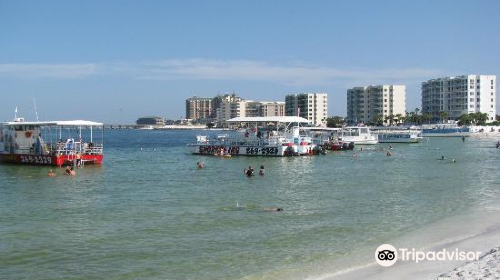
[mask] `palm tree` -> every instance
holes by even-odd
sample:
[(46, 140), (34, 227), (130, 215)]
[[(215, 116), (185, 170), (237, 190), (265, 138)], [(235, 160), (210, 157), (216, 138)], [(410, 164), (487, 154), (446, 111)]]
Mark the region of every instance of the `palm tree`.
[(420, 118), (421, 118), (421, 120), (422, 124), (432, 119), (432, 115), (428, 113), (424, 113), (426, 114), (422, 114)]
[(396, 125), (397, 125), (405, 120), (402, 118), (404, 118), (402, 114), (397, 114), (395, 115), (395, 119)]
[(442, 123), (444, 123), (444, 119), (445, 120), (449, 117), (449, 113), (445, 111), (441, 111), (440, 113), (439, 111), (440, 118)]

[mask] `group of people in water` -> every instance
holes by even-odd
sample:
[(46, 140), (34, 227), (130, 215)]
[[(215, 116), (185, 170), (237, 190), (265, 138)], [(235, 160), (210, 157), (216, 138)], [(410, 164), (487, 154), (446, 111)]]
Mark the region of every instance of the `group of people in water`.
[[(255, 175), (255, 171), (251, 165), (249, 165), (248, 169), (244, 169), (244, 175), (248, 176), (246, 177), (251, 177)], [(265, 170), (264, 165), (261, 165), (260, 168), (258, 175), (263, 176), (265, 175)]]
[[(64, 174), (68, 176), (76, 176), (76, 171), (75, 171), (73, 166), (67, 166), (65, 170)], [(56, 174), (52, 169), (48, 172), (47, 176), (51, 177), (55, 177), (56, 175)]]

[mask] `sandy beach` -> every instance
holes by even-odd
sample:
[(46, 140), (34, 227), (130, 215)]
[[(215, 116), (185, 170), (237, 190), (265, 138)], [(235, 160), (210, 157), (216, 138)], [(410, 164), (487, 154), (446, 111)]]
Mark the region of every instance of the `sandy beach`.
[(326, 280), (347, 279), (351, 280), (358, 279), (384, 280), (391, 279), (435, 280), (456, 279), (500, 279), (500, 225), (498, 221), (500, 210), (499, 206), (487, 206), (465, 215), (457, 216), (452, 219), (435, 224), (394, 242), (395, 248), (413, 248), (407, 245), (420, 244), (431, 244), (423, 247), (417, 247), (417, 250), (438, 252), (444, 250), (450, 252), (456, 250), (468, 252), (481, 252), (478, 261), (461, 261), (457, 260), (435, 261), (424, 260), (417, 263), (413, 261), (401, 261), (399, 255), (397, 263), (390, 267), (379, 266), (375, 261), (362, 267), (349, 269), (344, 272), (327, 275), (317, 278)]
[(454, 269), (435, 278), (435, 280), (454, 280), (477, 279), (489, 280), (492, 279), (500, 279), (500, 246), (489, 251), (482, 255), (478, 261), (472, 262), (462, 266)]

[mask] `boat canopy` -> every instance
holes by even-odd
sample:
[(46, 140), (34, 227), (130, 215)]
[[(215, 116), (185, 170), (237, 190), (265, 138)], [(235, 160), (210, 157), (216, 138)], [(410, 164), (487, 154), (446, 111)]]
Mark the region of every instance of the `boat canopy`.
[(246, 122), (267, 122), (288, 123), (308, 123), (310, 122), (306, 119), (301, 117), (295, 116), (272, 116), (268, 117), (238, 117), (227, 120), (227, 122), (239, 123)]
[(71, 126), (75, 127), (82, 126), (96, 126), (98, 127), (103, 126), (103, 123), (94, 122), (90, 121), (82, 120), (72, 120), (68, 121), (53, 121), (31, 122), (9, 122), (3, 123), (3, 125), (8, 126), (17, 126), (21, 125), (36, 126)]
[(301, 130), (316, 131), (338, 131), (342, 130), (342, 128), (338, 128), (324, 127), (301, 127)]

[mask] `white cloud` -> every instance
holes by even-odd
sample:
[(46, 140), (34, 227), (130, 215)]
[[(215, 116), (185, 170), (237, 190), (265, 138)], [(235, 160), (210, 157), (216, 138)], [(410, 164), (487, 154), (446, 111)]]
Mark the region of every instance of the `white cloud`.
[(28, 78), (57, 78), (62, 79), (112, 75), (144, 80), (234, 80), (264, 82), (276, 83), (290, 86), (347, 85), (345, 84), (360, 85), (378, 83), (402, 83), (414, 80), (419, 82), (426, 78), (440, 75), (441, 71), (433, 69), (407, 68), (402, 69), (392, 68), (379, 69), (355, 68), (344, 69), (324, 66), (297, 64), (272, 64), (261, 61), (237, 60), (176, 59), (170, 60), (143, 62), (104, 63), (72, 64), (0, 64), (0, 76)]
[(98, 72), (99, 66), (95, 64), (17, 64), (12, 63), (8, 64), (0, 64), (0, 76), (28, 78), (76, 78), (94, 75)]
[(320, 66), (290, 65), (274, 65), (259, 61), (237, 60), (227, 61), (195, 59), (187, 60), (168, 60), (151, 64), (135, 78), (142, 79), (161, 80), (184, 79), (238, 80), (263, 81), (295, 86), (322, 85), (327, 85), (338, 84), (340, 80), (356, 82), (381, 81), (393, 81), (402, 80), (406, 81), (414, 79), (420, 80), (425, 77), (432, 77), (440, 74), (440, 70), (414, 68), (400, 69), (367, 69), (363, 68), (343, 69)]

